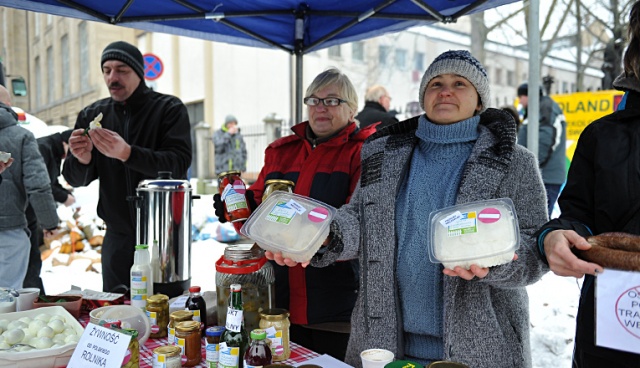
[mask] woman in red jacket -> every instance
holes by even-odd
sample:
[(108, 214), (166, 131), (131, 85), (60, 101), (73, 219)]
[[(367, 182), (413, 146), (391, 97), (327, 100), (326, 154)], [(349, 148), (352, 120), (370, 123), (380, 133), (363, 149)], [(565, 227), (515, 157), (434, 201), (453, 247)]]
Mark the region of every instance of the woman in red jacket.
[[(359, 129), (355, 122), (358, 100), (356, 91), (348, 77), (336, 69), (328, 69), (317, 76), (307, 89), (304, 100), (306, 105), (309, 119), (292, 127), (293, 134), (279, 139), (270, 144), (265, 151), (265, 163), (255, 183), (249, 188), (248, 193), (259, 203), (265, 188), (264, 182), (271, 179), (289, 180), (295, 182), (294, 193), (314, 198), (338, 208), (348, 202), (360, 176), (360, 150), (365, 139), (375, 131), (374, 127)], [(344, 359), (350, 331), (350, 319), (358, 291), (358, 260), (354, 259), (323, 268), (282, 267), (272, 262), (276, 272), (276, 307), (290, 310), (291, 340), (322, 354), (328, 354), (340, 360)], [(214, 198), (214, 206), (220, 221), (224, 222), (220, 198), (217, 194)]]

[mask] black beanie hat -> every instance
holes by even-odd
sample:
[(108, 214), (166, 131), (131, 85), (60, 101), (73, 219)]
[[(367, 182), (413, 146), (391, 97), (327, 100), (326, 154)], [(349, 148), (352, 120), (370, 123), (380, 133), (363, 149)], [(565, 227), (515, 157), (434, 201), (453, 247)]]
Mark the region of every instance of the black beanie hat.
[(69, 138), (71, 134), (73, 131), (73, 129), (69, 129), (62, 132), (60, 134), (62, 138), (63, 142), (68, 143)]
[(117, 60), (123, 62), (132, 68), (139, 77), (144, 81), (144, 63), (142, 55), (138, 48), (124, 41), (117, 41), (108, 45), (104, 50), (101, 57), (101, 67), (107, 60)]
[[(528, 83), (524, 83), (520, 85), (517, 90), (517, 96), (528, 96)], [(539, 86), (539, 95), (541, 96), (543, 95), (543, 91), (542, 86)]]

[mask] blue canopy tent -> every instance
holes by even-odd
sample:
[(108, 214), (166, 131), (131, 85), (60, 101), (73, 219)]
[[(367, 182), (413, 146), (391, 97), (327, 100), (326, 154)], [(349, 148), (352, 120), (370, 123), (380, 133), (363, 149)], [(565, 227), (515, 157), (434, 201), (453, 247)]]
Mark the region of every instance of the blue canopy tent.
[(355, 41), (434, 22), (455, 22), (459, 17), (510, 3), (517, 0), (412, 0), (186, 0), (0, 0), (2, 6), (102, 22), (156, 32), (160, 32), (240, 45), (281, 49), (295, 56), (295, 122), (300, 121), (302, 116), (302, 58), (305, 53), (343, 43)]

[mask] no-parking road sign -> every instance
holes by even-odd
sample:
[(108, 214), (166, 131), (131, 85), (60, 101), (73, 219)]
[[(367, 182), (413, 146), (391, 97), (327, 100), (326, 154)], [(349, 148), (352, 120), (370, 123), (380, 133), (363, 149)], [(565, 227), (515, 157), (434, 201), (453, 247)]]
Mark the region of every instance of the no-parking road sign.
[(163, 64), (159, 57), (151, 53), (143, 54), (144, 66), (144, 75), (145, 79), (152, 81), (158, 79), (162, 75), (164, 68)]

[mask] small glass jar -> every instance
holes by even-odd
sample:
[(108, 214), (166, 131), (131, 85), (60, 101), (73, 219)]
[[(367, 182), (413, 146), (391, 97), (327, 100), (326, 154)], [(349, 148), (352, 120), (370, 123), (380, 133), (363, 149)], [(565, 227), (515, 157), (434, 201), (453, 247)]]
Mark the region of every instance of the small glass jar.
[(267, 309), (260, 312), (261, 319), (259, 325), (260, 329), (266, 330), (272, 327), (275, 329), (275, 333), (271, 333), (267, 332), (267, 339), (271, 341), (272, 361), (274, 362), (287, 360), (290, 356), (290, 346), (289, 327), (290, 329), (289, 313), (286, 309), (276, 308), (271, 309)]
[(263, 193), (262, 199), (263, 203), (267, 197), (275, 191), (283, 191), (293, 193), (293, 189), (295, 184), (293, 181), (280, 179), (271, 179), (265, 181), (264, 186), (265, 184), (265, 189)]
[(218, 188), (221, 200), (224, 204), (225, 212), (225, 218), (230, 222), (244, 221), (248, 218), (251, 212), (248, 206), (245, 195), (246, 191), (246, 187), (241, 178), (239, 171), (222, 172), (218, 177)]
[(208, 367), (216, 368), (218, 363), (220, 338), (226, 327), (220, 326), (213, 326), (206, 329), (205, 333), (206, 337), (206, 362)]
[(227, 307), (231, 284), (242, 284), (243, 311), (245, 327), (248, 331), (259, 328), (260, 315), (259, 309), (269, 309), (275, 307), (275, 275), (274, 268), (267, 260), (262, 249), (256, 246), (244, 244), (245, 245), (231, 245), (226, 247), (223, 255), (216, 263), (216, 288), (218, 325), (222, 326), (226, 325)]
[(153, 349), (153, 368), (182, 368), (181, 357), (181, 348), (172, 344), (167, 346), (163, 346)]
[(200, 323), (196, 321), (185, 321), (176, 323), (175, 344), (180, 347), (182, 351), (182, 355), (186, 356), (186, 362), (182, 362), (184, 367), (191, 367), (200, 363), (202, 358), (201, 351), (201, 344)]
[(168, 340), (167, 338), (169, 344), (174, 344), (175, 332), (175, 325), (179, 322), (188, 321), (193, 319), (193, 313), (190, 311), (183, 310), (180, 310), (170, 313), (170, 321), (168, 325)]
[(167, 336), (167, 328), (169, 321), (169, 296), (162, 294), (155, 294), (147, 298), (146, 313), (150, 320), (151, 330), (149, 337), (154, 338), (161, 338)]

